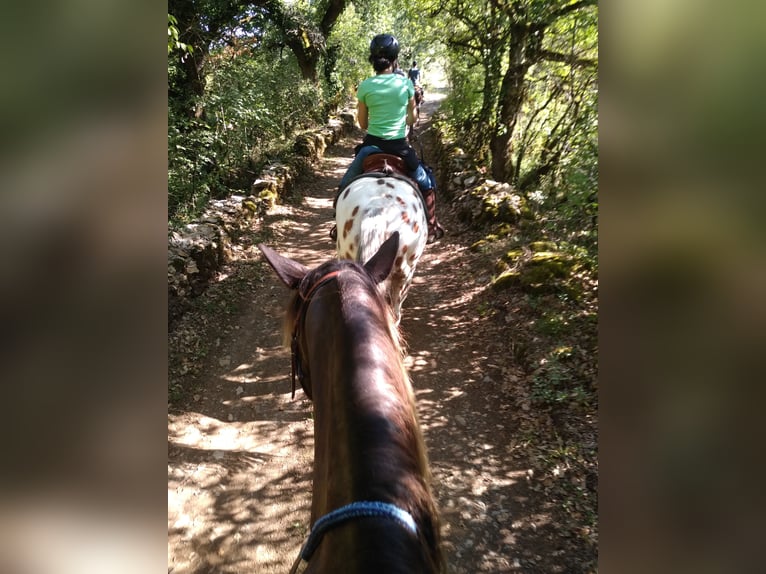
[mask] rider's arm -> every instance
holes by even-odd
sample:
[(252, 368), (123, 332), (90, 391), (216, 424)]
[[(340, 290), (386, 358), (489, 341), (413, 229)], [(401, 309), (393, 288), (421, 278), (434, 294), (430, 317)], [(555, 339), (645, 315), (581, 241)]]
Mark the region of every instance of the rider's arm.
[(368, 128), (368, 109), (366, 105), (362, 101), (358, 101), (357, 106), (357, 120), (360, 127), (365, 130)]

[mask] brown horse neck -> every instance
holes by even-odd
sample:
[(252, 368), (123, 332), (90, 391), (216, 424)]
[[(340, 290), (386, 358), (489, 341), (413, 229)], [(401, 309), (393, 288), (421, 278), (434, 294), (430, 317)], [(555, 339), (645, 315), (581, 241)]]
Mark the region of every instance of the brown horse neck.
[[(412, 398), (410, 384), (402, 365), (401, 351), (393, 339), (385, 307), (376, 308), (376, 296), (363, 293), (354, 294), (353, 287), (344, 286), (344, 300), (335, 302), (322, 297), (319, 301), (325, 316), (314, 321), (311, 308), (308, 313), (307, 331), (315, 416), (316, 468), (324, 466), (336, 479), (339, 498), (349, 499), (337, 501), (343, 504), (357, 500), (367, 500), (374, 492), (380, 500), (396, 502), (400, 491), (406, 491), (427, 472), (424, 449)], [(330, 309), (330, 305), (339, 305), (339, 310)], [(310, 332), (315, 324), (316, 333)]]
[[(409, 380), (403, 367), (401, 350), (394, 335), (388, 309), (375, 291), (369, 291), (353, 280), (338, 280), (337, 287), (323, 287), (315, 296), (306, 313), (305, 333), (314, 407), (314, 432), (315, 450), (312, 522), (331, 511), (356, 501), (379, 501), (393, 504), (411, 514), (419, 527), (418, 540), (400, 528), (379, 519), (364, 519), (329, 533), (319, 547), (316, 564), (325, 560), (337, 565), (338, 553), (348, 553), (347, 558), (360, 561), (359, 569), (343, 569), (348, 572), (399, 572), (394, 568), (381, 571), (369, 557), (389, 555), (379, 549), (391, 544), (399, 547), (405, 564), (432, 562), (422, 548), (439, 546), (438, 520), (429, 485), (430, 478), (424, 442), (417, 418)], [(431, 572), (439, 569), (422, 567), (404, 572)]]

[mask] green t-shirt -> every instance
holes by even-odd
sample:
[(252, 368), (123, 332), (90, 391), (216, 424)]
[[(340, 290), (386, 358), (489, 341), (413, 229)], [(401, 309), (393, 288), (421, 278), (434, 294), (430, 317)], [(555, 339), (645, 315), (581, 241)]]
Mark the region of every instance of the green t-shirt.
[(365, 104), (368, 109), (368, 134), (388, 140), (405, 138), (406, 133), (406, 118), (407, 104), (410, 98), (414, 97), (414, 86), (410, 80), (400, 75), (394, 73), (377, 75), (366, 79), (360, 83), (357, 92), (357, 99)]

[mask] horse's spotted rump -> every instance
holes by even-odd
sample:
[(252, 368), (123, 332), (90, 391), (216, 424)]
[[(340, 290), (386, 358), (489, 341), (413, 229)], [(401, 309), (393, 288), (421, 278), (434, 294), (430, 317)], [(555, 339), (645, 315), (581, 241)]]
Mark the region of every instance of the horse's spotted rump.
[(351, 230), (352, 227), (354, 223), (354, 218), (349, 218), (344, 225), (343, 230), (343, 234), (344, 240)]
[(417, 263), (425, 247), (427, 238), (427, 223), (421, 195), (411, 183), (398, 178), (385, 176), (378, 178), (361, 178), (353, 181), (339, 199), (336, 210), (336, 223), (338, 227), (337, 252), (339, 257), (355, 260), (360, 263), (367, 262), (387, 238), (395, 231), (399, 232), (399, 251), (390, 276), (378, 286), (390, 300), (393, 313), (397, 323), (401, 316), (401, 307), (412, 281)]

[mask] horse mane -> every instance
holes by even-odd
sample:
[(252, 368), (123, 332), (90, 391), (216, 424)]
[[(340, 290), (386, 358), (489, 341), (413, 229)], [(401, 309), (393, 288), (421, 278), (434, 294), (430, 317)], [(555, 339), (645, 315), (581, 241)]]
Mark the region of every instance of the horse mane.
[[(389, 306), (375, 283), (358, 263), (348, 260), (332, 260), (308, 272), (293, 292), (287, 306), (284, 322), (284, 343), (289, 346), (302, 318), (302, 310), (316, 285), (331, 273), (338, 272), (337, 279), (341, 300), (348, 291), (361, 282), (373, 302), (368, 308), (384, 325), (391, 348), (388, 364), (397, 365), (401, 371), (401, 380), (407, 390), (407, 404), (395, 410), (399, 428), (405, 429), (401, 442), (402, 447), (415, 457), (417, 468), (422, 480), (409, 480), (410, 486), (404, 507), (415, 520), (424, 557), (433, 572), (445, 572), (445, 562), (441, 547), (440, 520), (431, 488), (432, 480), (424, 437), (421, 428), (410, 378), (403, 361), (404, 354), (402, 337)], [(415, 445), (413, 449), (406, 439), (409, 434)], [(387, 346), (383, 340), (378, 350), (385, 351)], [(390, 448), (399, 448), (393, 443)]]

